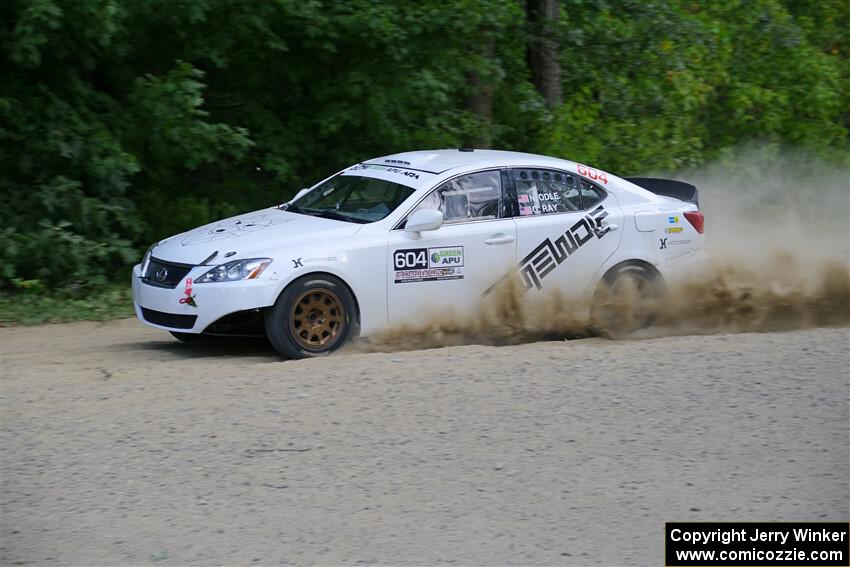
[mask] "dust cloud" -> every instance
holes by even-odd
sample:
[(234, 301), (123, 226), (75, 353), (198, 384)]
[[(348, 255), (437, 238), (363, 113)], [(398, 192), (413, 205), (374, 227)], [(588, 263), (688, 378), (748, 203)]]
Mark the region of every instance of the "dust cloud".
[[(727, 157), (705, 167), (671, 175), (663, 172), (644, 172), (651, 175), (681, 179), (694, 183), (700, 189), (700, 207), (705, 215), (707, 257), (703, 267), (669, 284), (661, 304), (649, 306), (659, 313), (653, 326), (627, 336), (640, 339), (666, 335), (785, 330), (850, 323), (850, 166), (831, 165), (803, 155), (768, 146), (741, 148)], [(399, 327), (354, 344), (346, 350), (383, 352), (473, 344), (496, 345), (586, 337), (597, 333), (590, 321), (591, 305), (571, 301), (555, 290), (530, 297), (515, 285), (504, 285), (485, 301), (476, 315), (462, 318), (436, 317), (419, 327)], [(638, 308), (631, 297), (619, 297), (616, 309), (631, 312)]]
[(699, 333), (712, 332), (765, 331), (850, 323), (850, 166), (830, 165), (796, 152), (783, 151), (771, 146), (741, 148), (725, 159), (698, 170), (683, 173), (679, 178), (687, 179), (700, 187), (701, 207), (706, 217), (706, 241), (709, 258), (704, 274), (690, 274), (683, 282), (672, 287), (655, 332)]

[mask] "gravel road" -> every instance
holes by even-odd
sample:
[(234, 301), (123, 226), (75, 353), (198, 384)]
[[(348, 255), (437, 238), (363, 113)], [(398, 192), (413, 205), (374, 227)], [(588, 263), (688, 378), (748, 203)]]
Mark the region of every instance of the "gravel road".
[(846, 327), (775, 333), (669, 337), (640, 341), (577, 340), (502, 347), (470, 346), (408, 352), (336, 355), (327, 359), (283, 362), (258, 344), (203, 346), (182, 345), (164, 333), (127, 321), (2, 329), (2, 564), (474, 564), (602, 565), (663, 564), (663, 522), (677, 520), (848, 520), (850, 332)]

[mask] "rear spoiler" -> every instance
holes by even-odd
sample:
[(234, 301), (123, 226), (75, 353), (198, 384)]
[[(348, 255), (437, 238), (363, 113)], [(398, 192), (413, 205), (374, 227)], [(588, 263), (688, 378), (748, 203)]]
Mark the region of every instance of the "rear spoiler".
[(699, 198), (697, 186), (685, 182), (674, 180), (657, 178), (627, 177), (626, 180), (647, 190), (655, 194), (675, 198), (687, 202), (693, 203), (699, 207)]

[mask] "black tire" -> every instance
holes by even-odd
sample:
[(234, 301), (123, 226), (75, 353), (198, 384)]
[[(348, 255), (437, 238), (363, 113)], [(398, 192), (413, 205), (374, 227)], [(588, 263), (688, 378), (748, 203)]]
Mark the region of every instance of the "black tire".
[(197, 343), (202, 341), (206, 338), (203, 334), (188, 333), (176, 332), (170, 331), (171, 335), (178, 340), (184, 343)]
[(660, 314), (666, 290), (663, 280), (656, 270), (648, 265), (640, 263), (626, 263), (614, 267), (608, 272), (600, 283), (594, 296), (591, 320), (593, 329), (598, 333), (609, 338), (624, 338), (638, 331), (654, 324)]
[(272, 308), (265, 312), (265, 327), (268, 338), (275, 350), (285, 357), (296, 359), (323, 356), (335, 351), (355, 336), (357, 325), (355, 300), (345, 284), (336, 277), (325, 274), (306, 275), (291, 283), (280, 295)]

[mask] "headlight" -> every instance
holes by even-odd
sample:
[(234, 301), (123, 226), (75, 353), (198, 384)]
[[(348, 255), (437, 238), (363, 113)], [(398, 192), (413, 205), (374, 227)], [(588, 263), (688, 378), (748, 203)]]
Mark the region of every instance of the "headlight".
[(257, 278), (272, 260), (267, 258), (236, 260), (215, 267), (194, 280), (195, 284), (219, 282), (234, 281)]
[(141, 276), (145, 278), (149, 264), (152, 252), (152, 250), (156, 247), (158, 243), (154, 243), (156, 244), (151, 245), (146, 252), (143, 257), (141, 264)]

